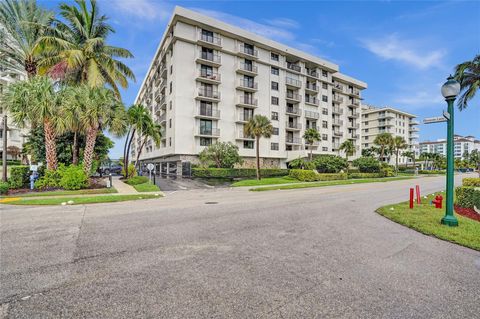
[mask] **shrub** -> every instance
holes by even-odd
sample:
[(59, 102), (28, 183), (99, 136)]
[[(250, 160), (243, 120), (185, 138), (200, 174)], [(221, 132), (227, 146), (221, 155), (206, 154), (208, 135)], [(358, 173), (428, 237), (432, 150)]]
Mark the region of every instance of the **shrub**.
[(480, 190), (476, 189), (473, 187), (466, 187), (462, 186), (464, 187), (457, 187), (456, 190), (456, 204), (462, 207), (469, 208), (473, 208), (474, 206), (478, 208), (480, 208)]
[(233, 168), (235, 164), (242, 164), (242, 159), (238, 152), (238, 146), (237, 146), (230, 142), (218, 142), (210, 145), (200, 152), (199, 157), (200, 160), (204, 166), (213, 166), (219, 168)]
[(313, 160), (316, 170), (320, 173), (337, 173), (346, 168), (347, 168), (348, 164), (347, 160), (341, 157), (334, 155), (319, 155), (321, 156), (316, 156)]
[(74, 165), (70, 165), (69, 167), (65, 169), (61, 178), (59, 182), (59, 186), (67, 190), (76, 190), (88, 187), (88, 177), (84, 172), (81, 166)]
[(289, 176), (296, 179), (300, 181), (310, 182), (315, 181), (324, 181), (339, 180), (343, 180), (347, 179), (347, 174), (343, 173), (326, 173), (320, 174), (312, 170), (291, 169), (289, 173)]
[[(7, 165), (21, 165), (21, 160), (7, 160)], [(3, 163), (2, 159), (1, 161), (0, 159), (0, 165), (4, 164)]]
[(419, 170), (419, 174), (427, 174), (425, 175), (433, 174), (431, 175), (438, 174), (444, 174), (447, 172), (444, 170)]
[(307, 169), (312, 170), (316, 168), (316, 166), (315, 162), (308, 161), (302, 158), (297, 158), (299, 159), (292, 160), (292, 161), (288, 163), (289, 168), (294, 169)]
[(355, 172), (353, 173), (349, 171), (348, 177), (354, 179), (374, 178), (380, 178), (384, 177), (384, 173), (383, 172), (371, 173), (359, 173), (361, 172), (355, 173)]
[(9, 183), (7, 182), (0, 181), (0, 194), (7, 194), (8, 191), (10, 186), (9, 187)]
[[(256, 177), (256, 170), (254, 169), (235, 168), (231, 169), (221, 168), (192, 168), (192, 176), (200, 178), (251, 178)], [(261, 169), (260, 172), (262, 177), (271, 177), (284, 176), (288, 175), (288, 169)]]
[[(126, 177), (128, 178), (126, 179), (128, 179), (137, 175), (135, 167), (133, 164), (129, 164), (128, 167), (128, 173)], [(126, 169), (122, 168), (122, 175), (125, 176), (125, 170)]]
[(361, 157), (357, 159), (356, 159), (351, 163), (360, 170), (359, 171), (359, 172), (364, 173), (377, 173), (381, 171), (381, 166), (380, 162), (376, 159), (372, 157)]
[(125, 183), (133, 186), (134, 185), (142, 184), (148, 182), (149, 180), (149, 178), (145, 176), (135, 176), (126, 180)]
[(29, 166), (15, 166), (11, 168), (9, 182), (10, 188), (15, 189), (17, 189), (25, 187), (29, 182), (30, 170)]
[(43, 176), (38, 179), (35, 183), (35, 188), (45, 189), (48, 188), (57, 188), (61, 187), (60, 182), (62, 178), (65, 171), (65, 167), (63, 164), (59, 164), (57, 168), (57, 170), (51, 170), (47, 169), (43, 172)]
[(462, 180), (462, 184), (463, 186), (480, 187), (480, 178), (465, 178)]
[(391, 177), (395, 176), (395, 169), (392, 167), (388, 165), (386, 165), (381, 168), (381, 173), (383, 176), (384, 177)]

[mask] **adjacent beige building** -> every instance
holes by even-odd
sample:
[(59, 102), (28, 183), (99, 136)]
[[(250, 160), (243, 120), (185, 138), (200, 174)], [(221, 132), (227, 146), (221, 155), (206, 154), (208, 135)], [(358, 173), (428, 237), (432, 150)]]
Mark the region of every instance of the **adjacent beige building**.
[[(416, 119), (416, 115), (401, 111), (391, 107), (377, 107), (369, 105), (362, 105), (362, 149), (366, 149), (373, 146), (376, 136), (382, 133), (389, 133), (394, 136), (402, 136), (408, 145), (408, 149), (403, 150), (402, 152), (409, 150), (417, 153), (418, 147), (419, 130), (418, 125), (420, 124)], [(411, 163), (411, 160), (403, 156), (399, 156), (399, 164), (406, 164)], [(395, 156), (386, 156), (383, 160), (392, 164), (396, 163)]]
[[(164, 134), (160, 147), (156, 147), (149, 140), (140, 158), (142, 162), (154, 162), (164, 172), (181, 174), (183, 164), (197, 162), (199, 153), (207, 146), (218, 141), (228, 141), (236, 144), (247, 166), (253, 166), (255, 153), (254, 140), (243, 132), (244, 124), (254, 115), (259, 114), (269, 117), (274, 127), (273, 137), (260, 140), (260, 152), (264, 167), (285, 167), (287, 162), (295, 158), (307, 156), (308, 150), (302, 137), (307, 128), (315, 128), (321, 134), (321, 140), (312, 147), (315, 154), (337, 154), (340, 144), (347, 139), (353, 140), (360, 155), (360, 121), (361, 91), (367, 87), (366, 83), (340, 73), (338, 65), (187, 9), (176, 7), (136, 99), (136, 103), (141, 103), (150, 109), (156, 121), (164, 126)], [(136, 136), (131, 155), (134, 159), (141, 141)]]

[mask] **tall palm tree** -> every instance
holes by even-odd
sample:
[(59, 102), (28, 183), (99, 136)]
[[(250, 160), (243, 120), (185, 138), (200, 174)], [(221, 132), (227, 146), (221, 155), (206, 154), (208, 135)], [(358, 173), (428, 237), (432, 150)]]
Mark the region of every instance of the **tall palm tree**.
[(385, 155), (388, 150), (388, 149), (392, 144), (393, 136), (389, 133), (382, 133), (378, 135), (375, 138), (373, 143), (379, 147), (379, 161), (383, 161)]
[(309, 144), (310, 148), (309, 146), (310, 151), (309, 156), (310, 161), (312, 161), (313, 155), (313, 144), (321, 139), (320, 133), (315, 129), (313, 128), (309, 128), (305, 130), (303, 137), (305, 140), (307, 144)]
[(273, 133), (273, 127), (270, 121), (266, 116), (260, 115), (255, 115), (245, 124), (244, 130), (245, 136), (251, 136), (255, 138), (256, 150), (256, 172), (257, 180), (261, 180), (260, 171), (260, 156), (259, 147), (260, 149), (259, 142), (261, 137), (269, 138)]
[(155, 123), (152, 121), (141, 134), (141, 137), (143, 137), (143, 140), (137, 153), (135, 164), (138, 170), (140, 168), (139, 163), (139, 159), (144, 147), (148, 140), (149, 139), (151, 139), (154, 144), (158, 147), (160, 146), (161, 141), (163, 134), (163, 127), (159, 124)]
[(347, 139), (340, 145), (339, 150), (340, 150), (344, 151), (347, 162), (348, 162), (348, 157), (354, 155), (356, 150), (355, 146), (352, 140), (348, 139)]
[(42, 37), (41, 43), (49, 48), (48, 55), (42, 62), (42, 67), (49, 69), (63, 63), (67, 79), (76, 83), (87, 84), (91, 87), (102, 87), (106, 85), (112, 88), (116, 95), (119, 96), (119, 87), (128, 88), (128, 79), (135, 80), (135, 76), (129, 67), (117, 58), (133, 58), (131, 52), (123, 48), (107, 45), (107, 37), (115, 30), (108, 24), (106, 15), (101, 15), (95, 0), (91, 0), (88, 7), (86, 0), (75, 0), (76, 5), (60, 4), (60, 13), (64, 21), (55, 21), (54, 25), (55, 31), (48, 35)]
[(0, 65), (11, 71), (21, 74), (26, 74), (31, 77), (37, 74), (39, 63), (43, 57), (42, 47), (38, 42), (48, 29), (54, 18), (54, 13), (37, 5), (36, 0), (3, 0), (0, 4)]
[(480, 86), (480, 53), (471, 61), (467, 61), (460, 64), (456, 66), (455, 71), (455, 77), (457, 81), (459, 81), (461, 88), (461, 94), (457, 102), (459, 109), (462, 110), (466, 108), (469, 101), (474, 98), (475, 95)]
[[(147, 127), (151, 125), (153, 121), (148, 111), (144, 106), (139, 104), (135, 104), (130, 107), (127, 112), (127, 119), (128, 131), (125, 142), (124, 149), (124, 158), (123, 156), (124, 167), (127, 168), (128, 167), (130, 151), (131, 145), (137, 131), (141, 132), (146, 130)], [(125, 178), (127, 174), (127, 169), (125, 169)]]
[(399, 158), (400, 150), (406, 149), (408, 146), (408, 145), (403, 137), (399, 136), (395, 136), (392, 141), (392, 147), (395, 153), (396, 161), (396, 172), (398, 175), (398, 162)]
[(415, 152), (413, 151), (406, 151), (402, 153), (402, 155), (412, 160), (413, 166), (414, 169), (416, 167), (416, 163), (415, 160), (416, 160), (415, 156)]
[(86, 129), (86, 141), (83, 158), (83, 169), (86, 174), (90, 174), (91, 167), (93, 159), (95, 143), (98, 133), (103, 130), (107, 130), (114, 135), (120, 136), (126, 133), (126, 112), (124, 107), (115, 96), (113, 91), (105, 88), (92, 88), (86, 85), (82, 85), (77, 89), (81, 105), (81, 111), (79, 120)]
[(8, 86), (3, 102), (6, 108), (13, 118), (13, 121), (19, 126), (24, 127), (27, 122), (34, 126), (43, 126), (45, 137), (46, 159), (48, 169), (57, 169), (57, 163), (56, 145), (55, 141), (57, 134), (58, 121), (61, 117), (61, 109), (60, 105), (64, 95), (64, 90), (57, 88), (53, 82), (48, 78), (44, 76), (36, 76), (26, 81), (17, 82)]

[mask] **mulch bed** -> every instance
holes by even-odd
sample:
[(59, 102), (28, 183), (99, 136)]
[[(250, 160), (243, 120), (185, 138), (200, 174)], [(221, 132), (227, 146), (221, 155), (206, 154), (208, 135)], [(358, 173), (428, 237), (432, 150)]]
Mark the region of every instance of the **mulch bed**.
[(466, 208), (455, 205), (454, 207), (456, 213), (463, 216), (477, 221), (480, 222), (480, 215), (475, 212), (472, 208)]

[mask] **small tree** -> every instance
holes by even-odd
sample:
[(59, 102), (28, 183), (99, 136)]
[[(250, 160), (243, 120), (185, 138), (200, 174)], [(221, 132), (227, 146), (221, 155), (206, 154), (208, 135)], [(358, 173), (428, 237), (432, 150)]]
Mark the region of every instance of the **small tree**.
[(413, 166), (414, 169), (416, 165), (415, 159), (416, 160), (415, 156), (415, 152), (413, 151), (406, 151), (402, 153), (402, 155), (412, 160)]
[(239, 154), (239, 150), (237, 146), (230, 142), (219, 142), (210, 145), (200, 152), (199, 157), (201, 162), (208, 166), (212, 164), (219, 168), (233, 168), (235, 164), (239, 164), (243, 162)]
[(321, 139), (320, 133), (315, 129), (313, 128), (308, 128), (305, 132), (303, 136), (303, 137), (308, 145), (309, 145), (310, 152), (309, 157), (310, 161), (312, 161), (313, 155), (313, 144)]
[(396, 162), (396, 167), (395, 165), (396, 170), (396, 174), (398, 174), (398, 162), (400, 150), (407, 148), (408, 145), (403, 137), (399, 136), (396, 136), (392, 141), (392, 147), (395, 152)]
[(259, 142), (261, 137), (269, 138), (273, 133), (273, 127), (270, 121), (266, 116), (260, 115), (255, 115), (245, 124), (244, 131), (247, 136), (251, 136), (255, 138), (256, 150), (256, 170), (257, 180), (261, 180), (260, 171), (260, 161)]
[(379, 161), (383, 161), (384, 157), (388, 151), (389, 148), (392, 144), (393, 138), (391, 134), (389, 133), (382, 133), (378, 135), (375, 138), (373, 143), (379, 147)]

